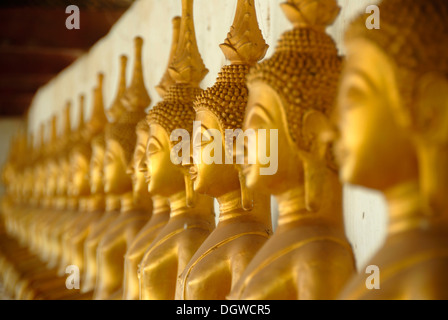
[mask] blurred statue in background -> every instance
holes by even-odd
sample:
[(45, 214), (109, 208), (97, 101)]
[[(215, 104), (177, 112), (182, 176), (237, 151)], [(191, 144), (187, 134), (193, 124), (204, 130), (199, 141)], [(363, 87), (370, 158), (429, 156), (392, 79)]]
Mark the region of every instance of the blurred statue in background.
[(193, 0), (182, 0), (182, 14), (179, 43), (172, 63), (169, 68), (169, 72), (174, 81), (162, 101), (149, 111), (147, 118), (149, 129), (149, 137), (146, 150), (146, 157), (140, 168), (145, 174), (148, 184), (148, 189), (152, 196), (161, 196), (169, 199), (170, 207), (170, 218), (167, 224), (159, 233), (145, 253), (140, 266), (140, 299), (174, 299), (175, 295), (177, 278), (182, 272), (192, 256), (214, 228), (215, 224), (214, 220), (213, 199), (205, 196), (196, 196), (193, 189), (193, 184), (186, 169), (179, 164), (174, 164), (171, 159), (172, 148), (177, 144), (169, 138), (175, 129), (183, 129), (192, 134), (194, 116), (193, 101), (201, 91), (199, 84), (208, 71), (204, 65), (197, 46), (193, 18)]
[[(104, 155), (104, 128), (107, 122), (104, 108), (102, 92), (103, 74), (99, 72), (97, 85), (93, 90), (93, 95), (92, 99), (93, 103), (91, 117), (82, 133), (84, 141), (80, 151), (85, 150), (78, 156), (86, 156), (82, 158), (82, 174), (78, 171), (78, 185), (84, 187), (79, 188), (83, 193), (88, 194), (83, 210), (82, 217), (73, 227), (73, 229), (70, 233), (70, 239), (71, 263), (79, 268), (81, 276), (86, 272), (87, 266), (84, 249), (86, 240), (94, 225), (102, 218), (105, 209), (104, 190), (102, 180), (102, 171)], [(84, 283), (81, 281), (81, 290), (85, 292), (90, 290), (84, 291)], [(87, 181), (84, 181), (83, 176), (88, 176)], [(90, 157), (87, 156), (90, 148)], [(88, 161), (86, 166), (85, 161)], [(88, 169), (87, 173), (85, 169)]]
[[(118, 118), (112, 118), (112, 123), (106, 123), (107, 119), (105, 115), (102, 95), (103, 89), (103, 75), (99, 73), (99, 83), (96, 92), (97, 95), (95, 105), (90, 122), (90, 130), (92, 130), (92, 156), (90, 162), (90, 183), (91, 193), (98, 196), (100, 200), (103, 194), (105, 198), (104, 213), (100, 213), (102, 205), (100, 201), (98, 203), (92, 202), (91, 209), (96, 216), (91, 222), (87, 221), (86, 224), (87, 229), (81, 228), (79, 231), (82, 237), (87, 236), (84, 242), (83, 276), (81, 282), (81, 292), (86, 293), (94, 290), (97, 279), (98, 270), (97, 259), (97, 249), (101, 239), (110, 224), (118, 217), (120, 208), (120, 197), (114, 194), (105, 192), (105, 188), (104, 169), (106, 144), (105, 139), (105, 132), (112, 124)], [(121, 70), (117, 94), (112, 106), (117, 114), (120, 114), (122, 106), (120, 102), (124, 91), (122, 88), (126, 85), (125, 73), (127, 58), (123, 56), (120, 59), (120, 66)]]
[[(194, 160), (194, 165), (190, 167), (191, 178), (194, 182), (195, 192), (217, 198), (220, 208), (219, 221), (217, 227), (204, 242), (192, 258), (179, 278), (176, 298), (189, 300), (218, 299), (225, 299), (252, 258), (272, 233), (270, 202), (270, 195), (261, 195), (248, 190), (240, 168), (236, 165), (235, 146), (234, 140), (227, 141), (224, 137), (226, 130), (241, 130), (248, 96), (246, 84), (246, 76), (250, 68), (263, 58), (268, 48), (258, 27), (254, 0), (238, 0), (233, 26), (221, 48), (231, 64), (223, 67), (214, 86), (203, 92), (195, 101), (196, 121), (202, 121), (198, 132), (193, 132), (193, 141), (199, 141), (200, 145), (194, 147), (202, 154), (214, 140), (208, 129), (218, 130), (222, 137), (221, 153), (214, 149), (214, 153), (222, 155), (222, 162), (208, 164), (206, 160)], [(225, 164), (227, 156), (233, 157), (233, 164)]]
[(109, 225), (98, 246), (97, 257), (98, 271), (94, 299), (122, 299), (122, 289), (124, 274), (124, 257), (135, 236), (151, 217), (152, 203), (145, 184), (144, 178), (133, 179), (128, 173), (129, 166), (133, 166), (133, 157), (136, 145), (137, 141), (136, 128), (137, 124), (146, 117), (145, 109), (149, 106), (151, 101), (144, 84), (142, 62), (142, 51), (143, 41), (142, 37), (135, 37), (135, 55), (133, 75), (131, 83), (124, 93), (121, 99), (123, 106), (119, 119), (106, 129), (106, 152), (104, 162), (104, 191), (108, 194), (113, 194), (120, 197), (121, 205), (120, 215)]
[(448, 28), (448, 2), (444, 0), (385, 0), (380, 4), (381, 16), (381, 30), (369, 30), (365, 29), (365, 16), (358, 17), (349, 28), (346, 35), (347, 57), (340, 90), (339, 103), (339, 126), (341, 133), (337, 154), (341, 165), (340, 177), (345, 182), (378, 190), (384, 193), (389, 207), (389, 228), (385, 243), (366, 265), (377, 265), (380, 278), (367, 283), (374, 289), (370, 290), (366, 284), (368, 275), (361, 273), (352, 280), (340, 297), (346, 299), (447, 299), (448, 237), (447, 213), (448, 171)]
[[(149, 247), (168, 221), (170, 212), (169, 202), (166, 198), (158, 196), (152, 196), (153, 208), (152, 217), (141, 230), (135, 238), (126, 253), (124, 269), (123, 296), (123, 300), (139, 300), (139, 281), (138, 274), (139, 266), (144, 254)], [(133, 181), (133, 191), (139, 195), (146, 197), (150, 196), (144, 172), (139, 168), (144, 165), (147, 144), (149, 136), (149, 127), (146, 119), (139, 121), (136, 128), (137, 140), (132, 162), (128, 169)], [(170, 65), (175, 53), (179, 39), (180, 25), (181, 17), (175, 17), (172, 22), (173, 26), (172, 45), (168, 65)], [(164, 98), (170, 86), (174, 84), (174, 82), (167, 69), (157, 89), (161, 97)]]

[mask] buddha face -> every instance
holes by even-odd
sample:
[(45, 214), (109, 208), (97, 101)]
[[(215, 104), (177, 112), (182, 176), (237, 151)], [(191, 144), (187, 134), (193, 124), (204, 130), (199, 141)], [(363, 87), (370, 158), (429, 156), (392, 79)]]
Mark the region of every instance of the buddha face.
[(90, 191), (89, 178), (89, 160), (85, 155), (78, 151), (74, 151), (70, 157), (70, 166), (71, 170), (70, 185), (70, 194), (75, 197), (84, 196), (88, 195)]
[(135, 146), (133, 157), (131, 162), (127, 170), (127, 174), (131, 177), (132, 181), (134, 198), (138, 198), (144, 196), (148, 196), (148, 187), (146, 183), (144, 172), (141, 172), (138, 168), (139, 164), (144, 161), (149, 134), (146, 130), (138, 130), (137, 133), (136, 148)]
[(104, 162), (104, 175), (103, 179), (104, 187), (104, 192), (110, 194), (122, 194), (128, 192), (132, 190), (132, 185), (130, 177), (126, 174), (126, 170), (127, 166), (124, 151), (120, 144), (115, 140), (109, 138), (106, 142), (106, 148)]
[(180, 167), (172, 163), (170, 155), (171, 146), (169, 136), (165, 129), (161, 126), (157, 124), (150, 124), (149, 134), (144, 161), (141, 161), (139, 165), (139, 170), (145, 175), (145, 179), (148, 184), (148, 190), (151, 195), (157, 195), (165, 197), (168, 197), (185, 190), (184, 175)]
[[(249, 164), (245, 160), (244, 171), (247, 186), (262, 193), (278, 195), (294, 187), (303, 183), (303, 166), (298, 154), (296, 145), (293, 142), (288, 132), (286, 117), (284, 111), (283, 102), (279, 95), (268, 85), (259, 81), (249, 84), (249, 97), (244, 124), (244, 130), (253, 129), (257, 133), (257, 129), (266, 129), (266, 146), (270, 146), (270, 130), (273, 129), (277, 130), (278, 136), (278, 169), (276, 173), (272, 175), (260, 175), (260, 169), (269, 166), (261, 164), (257, 151), (257, 159), (255, 164)], [(249, 148), (256, 148), (256, 146), (247, 145), (246, 141), (246, 148), (245, 156), (247, 156)]]
[(347, 48), (347, 59), (339, 94), (338, 102), (340, 139), (337, 146), (337, 155), (341, 166), (340, 175), (342, 180), (346, 182), (380, 190), (384, 190), (402, 181), (415, 180), (417, 172), (416, 155), (411, 143), (408, 132), (404, 128), (404, 120), (399, 108), (400, 102), (393, 65), (385, 53), (372, 43), (366, 40), (358, 39), (349, 42)]
[(105, 149), (104, 147), (98, 144), (92, 144), (92, 153), (90, 161), (90, 173), (89, 171), (90, 179), (90, 192), (93, 194), (99, 194), (104, 192), (103, 179), (103, 169)]
[[(191, 178), (194, 182), (194, 190), (199, 193), (208, 195), (216, 198), (236, 189), (239, 189), (239, 185), (238, 172), (233, 164), (225, 164), (225, 159), (224, 136), (222, 128), (216, 117), (212, 112), (205, 110), (201, 110), (196, 113), (195, 121), (201, 121), (201, 127), (197, 131), (193, 133), (194, 138), (193, 141), (197, 141), (200, 145), (194, 146), (202, 155), (201, 161), (194, 161), (194, 165), (190, 167), (190, 172)], [(213, 157), (216, 150), (209, 152), (204, 152), (205, 148), (215, 140), (208, 130), (213, 129), (221, 134), (221, 146), (220, 144), (222, 158), (219, 164), (214, 161), (210, 164), (204, 162), (204, 157), (209, 155)]]

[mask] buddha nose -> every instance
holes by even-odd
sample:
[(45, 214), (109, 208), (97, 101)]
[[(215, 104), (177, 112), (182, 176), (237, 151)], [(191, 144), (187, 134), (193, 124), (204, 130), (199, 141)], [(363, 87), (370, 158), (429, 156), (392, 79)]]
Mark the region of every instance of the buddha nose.
[(182, 161), (182, 167), (188, 170), (193, 166), (194, 166), (193, 159), (194, 158), (190, 155), (188, 158), (188, 162)]

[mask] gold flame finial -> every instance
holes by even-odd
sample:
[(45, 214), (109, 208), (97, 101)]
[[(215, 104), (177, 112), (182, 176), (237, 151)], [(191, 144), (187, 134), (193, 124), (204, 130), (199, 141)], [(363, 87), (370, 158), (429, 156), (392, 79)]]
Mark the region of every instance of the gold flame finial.
[(171, 76), (168, 69), (172, 63), (176, 53), (178, 46), (180, 30), (181, 18), (177, 16), (172, 19), (173, 30), (172, 37), (172, 41), (168, 64), (167, 68), (160, 82), (156, 87), (156, 89), (161, 97), (163, 98), (166, 94), (171, 86), (176, 83)]
[(88, 135), (91, 136), (95, 135), (102, 131), (107, 122), (107, 118), (105, 113), (103, 99), (103, 84), (104, 76), (102, 73), (98, 73), (98, 85), (93, 90), (93, 102), (92, 113), (91, 118), (88, 124)]
[(193, 0), (182, 0), (182, 16), (180, 32), (180, 37), (174, 60), (169, 69), (170, 74), (177, 84), (188, 84), (194, 87), (199, 87), (200, 83), (208, 72), (208, 70), (204, 64), (198, 49), (194, 26), (193, 13)]
[(134, 40), (135, 55), (133, 73), (130, 85), (123, 94), (121, 101), (126, 112), (139, 112), (144, 110), (148, 107), (151, 102), (151, 100), (144, 83), (143, 71), (142, 62), (142, 56), (143, 38), (137, 36)]
[(117, 91), (115, 98), (111, 106), (107, 111), (107, 114), (111, 122), (114, 122), (118, 120), (124, 108), (121, 100), (126, 90), (126, 71), (128, 58), (124, 55), (120, 55), (120, 73)]
[(337, 4), (337, 0), (289, 0), (281, 5), (281, 6), (287, 18), (288, 18), (295, 28), (302, 27), (312, 27), (321, 30), (332, 24), (340, 12), (340, 8)]
[(238, 0), (234, 21), (230, 31), (227, 36), (223, 44), (220, 45), (221, 49), (228, 60), (233, 64), (242, 64), (253, 65), (255, 64), (264, 57), (269, 47), (264, 40), (261, 30), (259, 28), (254, 4), (254, 0)]

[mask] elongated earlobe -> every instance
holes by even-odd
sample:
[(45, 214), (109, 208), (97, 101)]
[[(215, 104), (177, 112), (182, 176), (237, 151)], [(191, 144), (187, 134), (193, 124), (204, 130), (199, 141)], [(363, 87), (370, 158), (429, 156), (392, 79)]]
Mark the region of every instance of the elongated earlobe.
[(304, 176), (305, 198), (305, 205), (307, 210), (311, 212), (316, 212), (320, 209), (320, 205), (321, 199), (323, 192), (323, 183), (325, 183), (324, 170), (316, 163), (311, 163), (314, 161), (310, 159), (304, 159), (303, 163), (304, 165)]
[(241, 200), (242, 206), (245, 211), (250, 211), (252, 210), (254, 205), (253, 198), (253, 193), (247, 188), (245, 178), (241, 170), (238, 170), (239, 179), (241, 191)]

